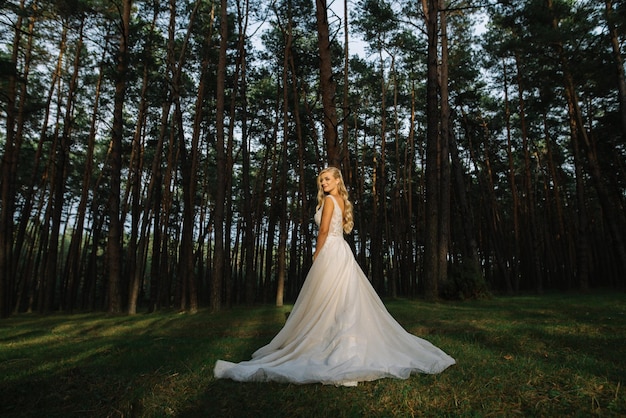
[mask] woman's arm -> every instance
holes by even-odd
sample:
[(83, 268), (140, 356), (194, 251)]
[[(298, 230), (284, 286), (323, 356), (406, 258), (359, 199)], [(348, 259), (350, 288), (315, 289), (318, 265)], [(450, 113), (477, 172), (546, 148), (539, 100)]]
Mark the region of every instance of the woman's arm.
[(334, 210), (334, 205), (331, 198), (327, 196), (323, 205), (320, 225), (317, 239), (316, 248), (313, 258), (315, 260), (320, 251), (324, 244), (327, 238), (329, 233), (333, 210)]

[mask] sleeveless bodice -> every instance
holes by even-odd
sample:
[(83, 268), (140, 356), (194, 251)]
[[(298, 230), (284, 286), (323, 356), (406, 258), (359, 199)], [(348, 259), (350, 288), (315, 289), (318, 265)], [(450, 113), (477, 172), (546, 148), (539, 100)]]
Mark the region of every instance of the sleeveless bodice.
[(329, 235), (334, 236), (338, 236), (343, 237), (343, 215), (340, 207), (333, 195), (327, 195), (322, 203), (322, 204), (315, 214), (314, 219), (319, 228), (321, 221), (322, 211), (325, 203), (327, 202), (329, 197), (331, 199), (334, 205), (330, 227), (329, 231)]

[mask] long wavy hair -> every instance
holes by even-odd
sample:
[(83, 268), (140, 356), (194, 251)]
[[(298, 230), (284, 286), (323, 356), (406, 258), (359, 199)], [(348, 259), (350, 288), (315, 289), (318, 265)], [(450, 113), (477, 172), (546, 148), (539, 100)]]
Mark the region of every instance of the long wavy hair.
[(321, 178), (325, 173), (330, 172), (335, 179), (339, 179), (338, 189), (340, 196), (344, 199), (343, 224), (343, 229), (346, 234), (349, 234), (352, 230), (354, 225), (353, 216), (353, 206), (349, 200), (349, 196), (343, 178), (341, 171), (335, 167), (327, 167), (320, 172), (317, 179), (318, 192), (317, 195), (317, 204), (316, 211), (320, 208), (326, 195), (321, 185)]

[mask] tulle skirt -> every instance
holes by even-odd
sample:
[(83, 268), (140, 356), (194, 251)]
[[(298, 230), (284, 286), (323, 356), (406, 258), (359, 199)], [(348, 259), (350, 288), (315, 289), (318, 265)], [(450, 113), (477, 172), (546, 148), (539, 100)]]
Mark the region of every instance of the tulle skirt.
[(214, 369), (215, 378), (228, 378), (238, 381), (271, 381), (301, 384), (314, 383), (354, 386), (360, 381), (369, 381), (387, 377), (406, 379), (413, 373), (436, 374), (455, 364), (455, 360), (433, 344), (406, 331), (389, 313), (354, 258), (351, 249), (343, 237), (329, 236), (311, 268), (290, 314), (284, 326), (270, 343), (254, 352), (251, 360), (238, 363), (218, 360)]

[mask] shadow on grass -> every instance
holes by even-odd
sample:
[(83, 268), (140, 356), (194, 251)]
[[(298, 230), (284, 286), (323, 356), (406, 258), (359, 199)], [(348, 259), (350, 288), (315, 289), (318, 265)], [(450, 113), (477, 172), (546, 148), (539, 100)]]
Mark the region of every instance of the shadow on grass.
[(239, 308), (214, 314), (204, 311), (192, 316), (170, 312), (131, 316), (85, 315), (19, 316), (0, 322), (0, 416), (7, 417), (153, 417), (176, 416), (200, 417), (417, 416), (623, 416), (626, 412), (626, 401), (620, 387), (626, 374), (623, 351), (626, 341), (626, 302), (617, 296), (557, 296), (521, 297), (450, 303), (428, 303), (404, 300), (386, 301), (390, 312), (409, 331), (434, 343), (456, 358), (459, 363), (437, 376), (419, 375), (404, 381), (387, 379), (361, 384), (356, 388), (268, 383), (242, 383), (213, 379), (213, 365), (218, 358), (237, 362), (249, 359), (252, 352), (269, 341), (283, 325), (286, 308), (270, 307)]
[(8, 417), (133, 416), (155, 416), (181, 408), (179, 403), (195, 397), (200, 385), (212, 377), (213, 360), (227, 356), (242, 357), (251, 353), (262, 342), (268, 342), (278, 326), (276, 309), (258, 308), (227, 311), (217, 314), (202, 312), (196, 315), (169, 313), (128, 316), (109, 316), (104, 314), (35, 316), (31, 315), (19, 316), (0, 322), (0, 339), (4, 342), (0, 348), (0, 415)]

